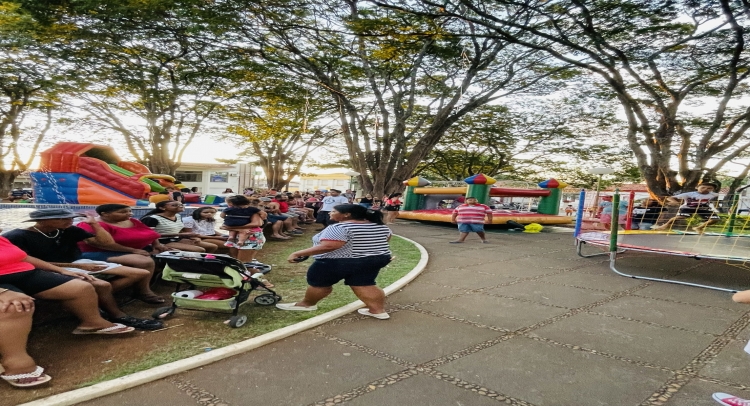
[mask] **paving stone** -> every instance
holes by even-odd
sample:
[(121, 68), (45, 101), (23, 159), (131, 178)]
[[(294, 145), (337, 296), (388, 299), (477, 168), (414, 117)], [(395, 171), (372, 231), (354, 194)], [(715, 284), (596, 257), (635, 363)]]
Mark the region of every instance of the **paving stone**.
[(577, 266), (573, 263), (564, 261), (562, 266), (554, 266), (547, 262), (543, 258), (535, 257), (523, 257), (518, 259), (511, 258), (506, 260), (465, 267), (467, 269), (489, 273), (495, 275), (520, 278), (526, 278), (539, 276), (548, 274), (552, 274), (565, 269), (570, 269)]
[(703, 381), (699, 379), (693, 379), (677, 391), (663, 406), (716, 406), (720, 404), (712, 399), (712, 394), (716, 392), (721, 392), (730, 394), (741, 397), (746, 399), (750, 398), (750, 391), (737, 389), (732, 387), (728, 387), (709, 382)]
[(512, 331), (567, 312), (567, 309), (548, 306), (511, 299), (479, 294), (470, 294), (446, 300), (418, 305), (419, 308), (456, 317), (478, 323), (498, 327)]
[(420, 363), (449, 354), (501, 335), (497, 332), (438, 317), (407, 311), (400, 311), (388, 321), (370, 320), (373, 325), (378, 325), (378, 333), (374, 334), (372, 329), (361, 323), (357, 323), (335, 326), (325, 326), (321, 328), (326, 333), (393, 355), (410, 362)]
[(524, 281), (513, 285), (495, 288), (488, 291), (490, 293), (495, 293), (507, 296), (519, 298), (541, 303), (567, 307), (568, 308), (575, 308), (601, 300), (611, 295), (613, 293), (588, 290), (573, 287), (552, 285), (545, 283), (533, 281)]
[(706, 364), (699, 372), (702, 375), (708, 376), (726, 381), (739, 383), (750, 386), (750, 355), (743, 350), (747, 342), (738, 340), (730, 343), (724, 347), (720, 353)]
[(461, 289), (439, 286), (423, 283), (411, 283), (402, 289), (390, 295), (387, 300), (389, 303), (404, 304), (426, 301), (459, 293), (460, 293), (464, 290)]
[(545, 277), (540, 280), (542, 281), (569, 286), (595, 289), (615, 292), (629, 289), (642, 284), (644, 282), (634, 279), (621, 277), (614, 274), (612, 276), (584, 274), (577, 272), (569, 272), (561, 274)]
[(498, 406), (498, 401), (438, 379), (423, 375), (417, 375), (412, 377), (358, 397), (346, 403), (347, 405), (360, 406), (402, 405), (415, 406), (469, 405), (474, 406)]
[(535, 330), (529, 334), (536, 336), (547, 338), (561, 343), (575, 345), (594, 350), (620, 356), (631, 360), (645, 362), (677, 370), (683, 367), (715, 339), (713, 335), (704, 335), (603, 316), (581, 313)]
[[(458, 268), (470, 266), (478, 264), (487, 261), (487, 258), (480, 255), (467, 256), (467, 257), (455, 255), (450, 255), (439, 259), (440, 263), (440, 267), (445, 268)], [(431, 260), (435, 261), (436, 259)]]
[(591, 309), (595, 312), (610, 314), (656, 323), (663, 325), (679, 327), (716, 334), (720, 334), (741, 316), (737, 312), (723, 309), (701, 307), (692, 305), (669, 302), (639, 297), (623, 297)]
[(746, 342), (750, 340), (750, 326), (747, 326), (738, 333), (736, 338), (741, 341)]
[(211, 365), (179, 375), (178, 379), (188, 379), (217, 396), (234, 405), (260, 404), (275, 405), (303, 405), (345, 392), (364, 382), (370, 382), (403, 369), (403, 367), (383, 359), (371, 356), (310, 333), (302, 333), (247, 353), (221, 361)]
[(441, 366), (438, 370), (507, 395), (524, 400), (538, 406), (594, 406), (637, 405), (658, 389), (671, 374), (661, 370), (636, 366), (628, 363), (535, 341), (525, 337), (517, 337), (507, 341)]
[(750, 285), (750, 271), (746, 268), (730, 266), (720, 261), (710, 261), (706, 260), (706, 265), (700, 267), (686, 272), (673, 278), (677, 280), (729, 289), (740, 290), (746, 290)]
[(750, 305), (734, 303), (731, 299), (732, 293), (695, 287), (689, 287), (666, 283), (654, 283), (654, 284), (638, 291), (634, 296), (641, 296), (655, 298), (659, 298), (676, 301), (708, 306), (713, 306), (741, 312), (745, 312), (750, 310)]
[(195, 400), (176, 386), (166, 380), (161, 380), (133, 388), (126, 391), (117, 393), (78, 404), (82, 406), (134, 406), (157, 405), (186, 405), (195, 404)]
[(447, 286), (464, 289), (475, 289), (498, 285), (509, 282), (509, 279), (505, 277), (485, 274), (481, 274), (473, 270), (459, 269), (444, 270), (426, 273), (418, 276), (415, 282), (420, 283), (427, 283), (442, 286)]

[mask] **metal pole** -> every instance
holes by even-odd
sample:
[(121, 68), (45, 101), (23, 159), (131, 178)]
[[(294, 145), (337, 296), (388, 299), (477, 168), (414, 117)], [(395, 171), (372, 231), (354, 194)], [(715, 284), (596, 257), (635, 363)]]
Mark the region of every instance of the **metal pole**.
[(619, 207), (620, 197), (619, 188), (616, 188), (613, 197), (612, 216), (610, 224), (611, 227), (610, 232), (610, 241), (609, 250), (612, 255), (616, 254), (617, 250), (618, 223), (619, 211)]
[(626, 219), (625, 230), (631, 230), (632, 226), (631, 227), (632, 221), (632, 215), (634, 207), (634, 203), (635, 191), (631, 191), (629, 195), (629, 198), (628, 211), (626, 215)]
[(582, 226), (583, 219), (585, 208), (585, 198), (586, 194), (585, 189), (582, 188), (579, 194), (579, 200), (576, 220), (575, 225), (574, 237), (577, 237), (580, 233)]

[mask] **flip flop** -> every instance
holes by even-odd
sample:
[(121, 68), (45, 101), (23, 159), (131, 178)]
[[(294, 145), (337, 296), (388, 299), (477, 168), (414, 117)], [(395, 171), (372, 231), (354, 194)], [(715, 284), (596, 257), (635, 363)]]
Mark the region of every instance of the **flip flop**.
[(132, 332), (136, 329), (133, 327), (129, 327), (118, 323), (116, 323), (112, 326), (107, 328), (97, 329), (86, 329), (76, 328), (72, 334), (77, 335), (108, 335), (123, 334)]
[(13, 375), (0, 375), (0, 378), (4, 380), (14, 387), (24, 388), (36, 386), (49, 382), (52, 378), (48, 375), (44, 374), (44, 368), (37, 366), (33, 372)]

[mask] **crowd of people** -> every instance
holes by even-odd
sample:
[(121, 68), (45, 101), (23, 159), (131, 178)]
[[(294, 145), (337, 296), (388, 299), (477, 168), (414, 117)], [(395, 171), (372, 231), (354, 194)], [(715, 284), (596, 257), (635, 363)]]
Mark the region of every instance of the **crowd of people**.
[[(164, 328), (162, 321), (135, 317), (123, 312), (113, 294), (126, 289), (132, 290), (134, 298), (151, 305), (165, 304), (166, 300), (151, 289), (157, 266), (154, 255), (173, 250), (206, 253), (225, 252), (245, 263), (251, 272), (258, 272), (256, 256), (266, 242), (266, 231), (273, 240), (288, 240), (303, 233), (303, 225), (318, 223), (321, 227), (313, 239), (313, 247), (293, 253), (289, 258), (290, 262), (299, 262), (300, 258), (315, 257), (307, 276), (308, 290), (301, 302), (277, 305), (282, 310), (316, 310), (316, 304), (331, 292), (333, 284), (342, 279), (367, 306), (360, 314), (382, 319), (389, 317), (384, 308), (385, 295), (375, 284), (376, 275), (391, 259), (388, 243), (391, 234), (384, 222), (379, 199), (367, 195), (359, 203), (351, 192), (343, 193), (338, 190), (286, 193), (273, 190), (262, 192), (246, 189), (242, 195), (226, 190), (226, 207), (222, 210), (209, 206), (197, 208), (188, 216), (181, 216), (185, 209), (179, 195), (170, 192), (140, 219), (133, 218), (131, 206), (119, 204), (104, 204), (95, 208), (96, 215), (76, 213), (66, 208), (37, 209), (28, 214), (30, 226), (7, 231), (0, 236), (0, 332), (0, 355), (4, 372), (0, 377), (15, 387), (31, 387), (46, 383), (52, 378), (25, 352), (36, 299), (55, 301), (79, 320), (72, 333), (82, 335), (119, 335), (141, 330), (155, 330)], [(400, 194), (384, 198), (386, 210), (398, 210)], [(224, 221), (218, 228), (217, 213)], [(267, 280), (261, 279), (269, 287), (273, 286)]]

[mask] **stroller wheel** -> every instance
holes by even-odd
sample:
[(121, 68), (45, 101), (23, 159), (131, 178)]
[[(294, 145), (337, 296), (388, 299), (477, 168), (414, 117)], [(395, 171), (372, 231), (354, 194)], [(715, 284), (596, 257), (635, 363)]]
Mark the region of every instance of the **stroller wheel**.
[(259, 305), (268, 306), (276, 304), (280, 299), (276, 299), (278, 297), (272, 294), (263, 294), (254, 298), (254, 302)]
[(174, 314), (175, 310), (174, 308), (170, 306), (171, 307), (163, 307), (159, 308), (152, 313), (152, 318), (159, 320), (160, 319), (164, 319)]
[(238, 328), (246, 324), (247, 320), (247, 316), (243, 315), (235, 315), (237, 316), (232, 316), (229, 321), (228, 325), (233, 328)]

